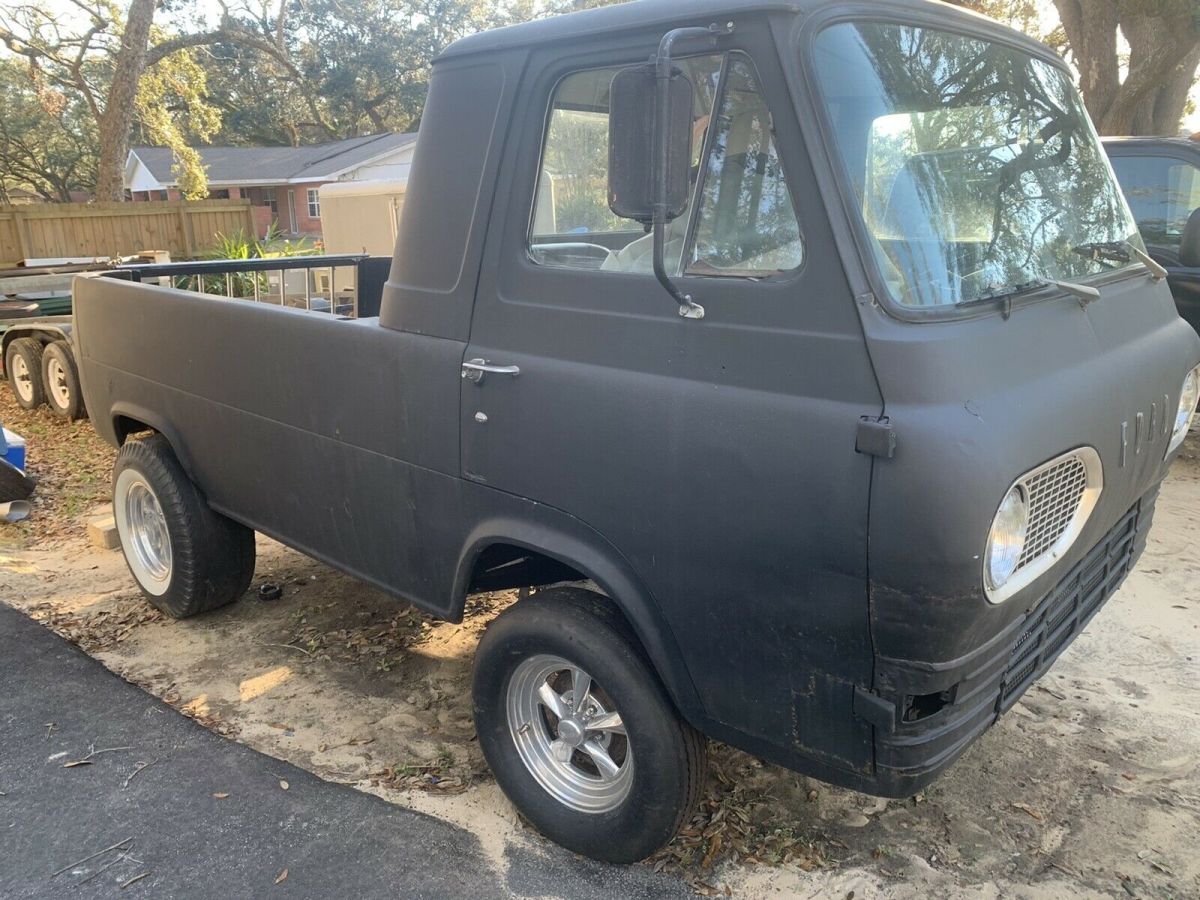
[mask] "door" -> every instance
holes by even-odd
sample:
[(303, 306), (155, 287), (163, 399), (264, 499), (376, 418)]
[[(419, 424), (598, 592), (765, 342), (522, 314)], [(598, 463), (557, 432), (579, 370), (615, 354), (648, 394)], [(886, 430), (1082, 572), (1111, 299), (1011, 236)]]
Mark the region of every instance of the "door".
[(1185, 247), (1183, 239), (1192, 216), (1200, 206), (1200, 168), (1195, 164), (1194, 154), (1166, 145), (1160, 154), (1142, 144), (1125, 153), (1110, 146), (1111, 161), (1150, 254), (1168, 269), (1170, 286), (1180, 315), (1200, 332), (1200, 234)]
[[(623, 49), (540, 51), (529, 67), (534, 76), (518, 111), (502, 171), (516, 173), (499, 191), (475, 310), (462, 395), (463, 477), (566, 511), (597, 531), (630, 562), (663, 609), (712, 720), (773, 742), (821, 754), (824, 740), (841, 749), (852, 743), (830, 719), (848, 716), (851, 679), (869, 679), (865, 536), (870, 462), (853, 451), (859, 416), (879, 414), (881, 403), (849, 290), (787, 99), (767, 26), (752, 19), (737, 25), (737, 46), (681, 60), (694, 88), (694, 191), (688, 213), (668, 228), (668, 263), (708, 315), (688, 321), (652, 274), (647, 238), (638, 224), (613, 216), (607, 205), (607, 91), (616, 68), (644, 61), (662, 35), (651, 34)], [(807, 724), (816, 717), (827, 727), (819, 734)]]

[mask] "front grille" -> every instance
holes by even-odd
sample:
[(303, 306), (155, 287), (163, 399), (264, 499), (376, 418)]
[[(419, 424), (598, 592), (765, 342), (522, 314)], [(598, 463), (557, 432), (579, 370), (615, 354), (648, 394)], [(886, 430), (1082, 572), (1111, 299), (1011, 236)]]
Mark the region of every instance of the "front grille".
[(901, 721), (893, 732), (876, 731), (876, 765), (892, 777), (914, 778), (942, 769), (1018, 700), (1024, 691), (1049, 669), (1059, 654), (1083, 631), (1092, 617), (1116, 591), (1141, 554), (1153, 516), (1157, 491), (1151, 491), (1129, 509), (1099, 540), (1026, 614), (947, 672), (932, 672), (920, 665), (889, 661), (885, 677), (892, 693), (899, 697), (951, 690), (954, 699), (932, 715), (913, 721)]
[(1049, 550), (1068, 529), (1077, 513), (1088, 485), (1088, 471), (1083, 461), (1078, 455), (1072, 455), (1020, 482), (1025, 491), (1029, 510), (1029, 522), (1024, 550), (1018, 563), (1018, 569), (1037, 559)]
[(1067, 552), (1081, 533), (1095, 507), (1103, 487), (1103, 475), (1100, 457), (1092, 447), (1080, 447), (1051, 460), (1023, 475), (1013, 487), (1022, 493), (1027, 507), (1027, 524), (1024, 546), (1011, 576), (998, 588), (987, 581), (988, 599), (993, 603), (1001, 603), (1025, 589), (1046, 572)]
[(1046, 670), (1061, 651), (1079, 634), (1095, 612), (1116, 590), (1135, 562), (1140, 508), (1139, 501), (1117, 524), (1058, 584), (1033, 612), (1021, 634), (1012, 647), (1001, 685), (997, 711), (1008, 709), (1035, 678)]

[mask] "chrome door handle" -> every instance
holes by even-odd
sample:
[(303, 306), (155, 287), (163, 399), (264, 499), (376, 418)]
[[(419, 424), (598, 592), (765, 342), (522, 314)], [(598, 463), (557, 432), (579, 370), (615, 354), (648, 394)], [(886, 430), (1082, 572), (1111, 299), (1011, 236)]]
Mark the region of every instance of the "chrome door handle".
[(490, 364), (486, 359), (472, 359), (462, 364), (462, 377), (476, 384), (482, 383), (485, 374), (508, 375), (514, 378), (520, 374), (519, 366), (503, 366)]

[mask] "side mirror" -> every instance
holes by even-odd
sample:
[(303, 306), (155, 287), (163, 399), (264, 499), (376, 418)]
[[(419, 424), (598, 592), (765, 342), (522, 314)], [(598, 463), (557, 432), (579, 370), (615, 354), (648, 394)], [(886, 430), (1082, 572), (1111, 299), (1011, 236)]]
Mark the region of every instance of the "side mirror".
[[(649, 225), (653, 222), (655, 203), (660, 195), (666, 200), (665, 222), (681, 216), (688, 204), (690, 184), (693, 85), (683, 72), (673, 70), (669, 80), (666, 134), (656, 134), (656, 99), (658, 88), (655, 65), (624, 68), (613, 78), (610, 93), (609, 150), (609, 206), (616, 215)], [(661, 195), (655, 181), (657, 155), (665, 150), (665, 190)]]

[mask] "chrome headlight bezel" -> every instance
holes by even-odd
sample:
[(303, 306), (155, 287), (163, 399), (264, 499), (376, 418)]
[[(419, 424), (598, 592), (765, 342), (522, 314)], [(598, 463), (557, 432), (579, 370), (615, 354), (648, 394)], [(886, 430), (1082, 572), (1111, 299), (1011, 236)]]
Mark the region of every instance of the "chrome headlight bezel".
[(1200, 402), (1200, 365), (1189, 371), (1183, 381), (1180, 391), (1180, 399), (1178, 404), (1172, 432), (1164, 458), (1170, 455), (1182, 445), (1188, 434), (1197, 412), (1197, 407)]
[[(1032, 469), (1016, 479), (1005, 493), (994, 517), (984, 549), (982, 579), (986, 600), (998, 605), (1023, 590), (1051, 569), (1062, 558), (1078, 539), (1096, 506), (1104, 485), (1102, 461), (1093, 447), (1083, 446), (1062, 454)], [(990, 564), (997, 522), (1008, 497), (1017, 489), (1024, 491), (1028, 520), (1021, 559), (1013, 572), (999, 584), (994, 583)], [(1070, 518), (1058, 528), (1046, 537), (1045, 524), (1041, 514), (1044, 509), (1054, 512), (1053, 505), (1042, 508), (1040, 497), (1042, 492), (1037, 486), (1046, 478), (1052, 478), (1052, 471), (1065, 465), (1082, 466), (1083, 487)], [(1026, 559), (1027, 551), (1037, 554)]]

